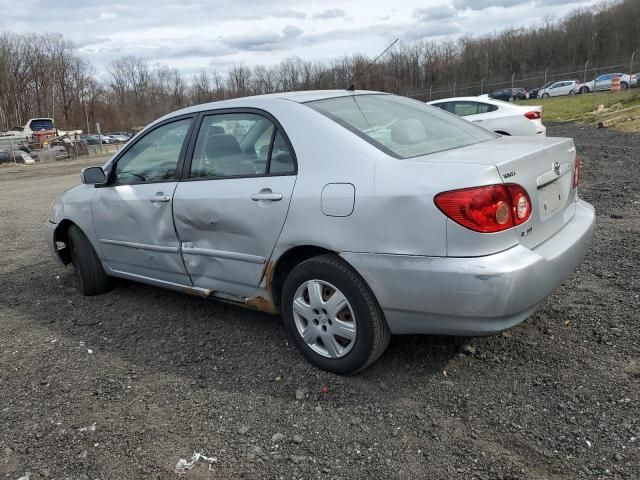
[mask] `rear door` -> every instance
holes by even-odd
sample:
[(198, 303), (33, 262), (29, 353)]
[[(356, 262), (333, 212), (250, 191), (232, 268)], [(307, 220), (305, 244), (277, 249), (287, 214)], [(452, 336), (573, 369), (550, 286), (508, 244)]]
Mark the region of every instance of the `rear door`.
[(185, 164), (182, 181), (178, 186), (174, 195), (174, 221), (181, 243), (183, 260), (194, 286), (212, 290), (218, 294), (247, 297), (255, 293), (284, 223), (296, 179), (296, 159), (288, 138), (276, 120), (262, 111), (250, 110), (227, 110), (202, 114), (189, 150), (191, 160)]
[(449, 101), (447, 110), (476, 124), (485, 128), (489, 129), (492, 115), (490, 113), (492, 105), (478, 102), (468, 101)]

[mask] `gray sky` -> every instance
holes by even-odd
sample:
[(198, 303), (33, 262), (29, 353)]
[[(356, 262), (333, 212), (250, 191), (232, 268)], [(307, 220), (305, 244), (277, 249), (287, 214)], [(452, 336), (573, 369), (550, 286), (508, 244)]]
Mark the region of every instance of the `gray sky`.
[(274, 64), (289, 56), (298, 56), (306, 60), (327, 60), (347, 54), (361, 53), (375, 55), (396, 37), (406, 41), (437, 39), (467, 33), (477, 35), (497, 31), (507, 27), (527, 26), (541, 21), (546, 17), (559, 18), (575, 8), (593, 5), (595, 0), (344, 0), (301, 1), (279, 0), (114, 0), (59, 0), (54, 6), (44, 7), (41, 0), (0, 0), (0, 29), (21, 32), (59, 32), (74, 42), (80, 55), (90, 61), (101, 74), (110, 61), (124, 55), (137, 55), (175, 67), (187, 74), (201, 70), (211, 71), (217, 69), (223, 72), (231, 65)]

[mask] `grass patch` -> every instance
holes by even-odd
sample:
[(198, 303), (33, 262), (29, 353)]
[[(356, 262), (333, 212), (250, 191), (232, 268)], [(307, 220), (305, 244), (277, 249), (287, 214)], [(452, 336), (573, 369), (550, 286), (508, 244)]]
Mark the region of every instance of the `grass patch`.
[(565, 96), (552, 98), (521, 101), (517, 102), (522, 105), (543, 105), (543, 119), (550, 121), (572, 121), (596, 124), (604, 121), (606, 126), (626, 131), (640, 131), (640, 107), (629, 110), (623, 110), (632, 107), (640, 106), (640, 89), (617, 93), (601, 92), (594, 94)]

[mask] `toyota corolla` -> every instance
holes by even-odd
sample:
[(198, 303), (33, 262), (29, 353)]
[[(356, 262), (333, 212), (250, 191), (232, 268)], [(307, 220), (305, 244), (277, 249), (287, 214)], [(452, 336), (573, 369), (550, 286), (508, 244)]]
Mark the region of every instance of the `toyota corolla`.
[(394, 95), (362, 91), (313, 91), (250, 97), (190, 107), (168, 115), (151, 124), (102, 167), (88, 167), (81, 173), (82, 184), (62, 194), (54, 203), (48, 222), (48, 242), (56, 259), (75, 268), (80, 291), (87, 296), (107, 292), (116, 277), (209, 297), (281, 315), (294, 342), (311, 363), (335, 373), (354, 373), (367, 367), (383, 354), (392, 334), (490, 335), (522, 323), (580, 264), (590, 243), (595, 217), (593, 208), (578, 197), (580, 161), (571, 138), (502, 137), (437, 108)]

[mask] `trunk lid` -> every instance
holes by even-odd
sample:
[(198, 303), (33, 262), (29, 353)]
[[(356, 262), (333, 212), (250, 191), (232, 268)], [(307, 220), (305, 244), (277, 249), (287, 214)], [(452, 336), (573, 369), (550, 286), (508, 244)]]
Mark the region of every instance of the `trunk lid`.
[[(571, 219), (575, 211), (575, 191), (572, 186), (576, 150), (572, 139), (565, 138), (515, 137), (502, 137), (497, 139), (458, 149), (451, 150), (417, 158), (414, 160), (438, 163), (495, 165), (504, 183), (516, 183), (525, 188), (530, 198), (532, 206), (532, 213), (529, 220), (515, 228), (520, 243), (528, 248), (534, 248), (555, 234)], [(469, 187), (475, 186), (471, 181)]]

